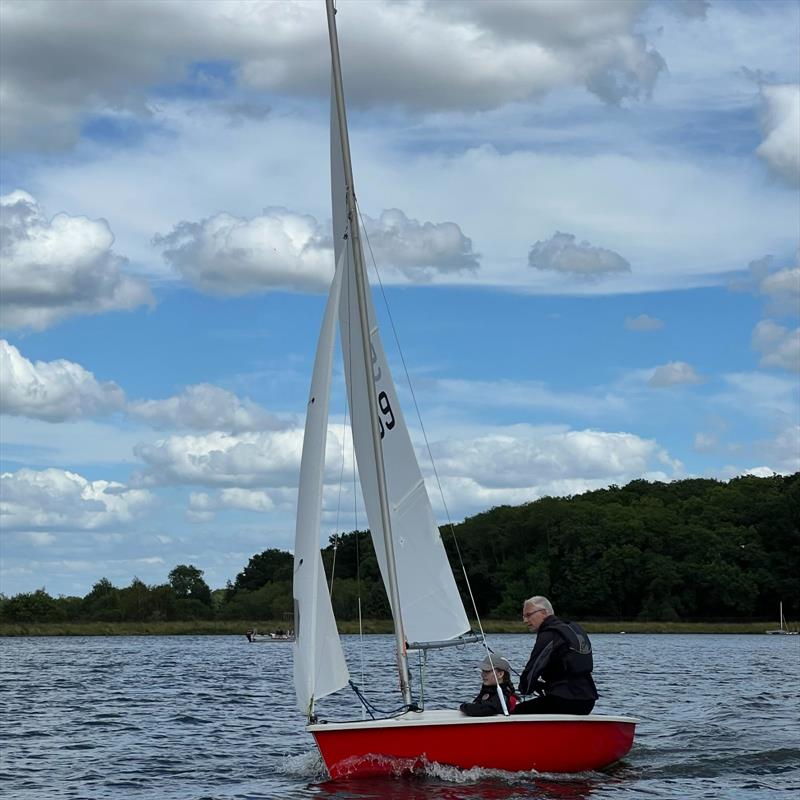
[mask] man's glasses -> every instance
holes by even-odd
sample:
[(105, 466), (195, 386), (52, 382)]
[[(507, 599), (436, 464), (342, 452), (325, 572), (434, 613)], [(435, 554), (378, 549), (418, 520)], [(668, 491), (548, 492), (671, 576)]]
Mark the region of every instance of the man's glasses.
[(524, 612), (522, 616), (523, 616), (524, 619), (532, 618), (531, 617), (538, 613), (545, 612), (546, 610), (542, 608), (538, 608), (534, 610), (529, 612)]

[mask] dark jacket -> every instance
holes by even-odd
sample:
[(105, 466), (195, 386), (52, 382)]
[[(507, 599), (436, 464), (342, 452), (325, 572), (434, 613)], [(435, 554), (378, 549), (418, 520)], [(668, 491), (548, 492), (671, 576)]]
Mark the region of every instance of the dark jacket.
[(585, 631), (576, 623), (563, 620), (551, 615), (542, 622), (537, 632), (537, 638), (530, 658), (520, 678), (519, 691), (523, 694), (530, 694), (537, 690), (545, 695), (570, 700), (597, 700), (598, 694), (591, 674), (593, 666), (591, 645)]
[[(496, 686), (482, 685), (481, 689), (472, 703), (462, 703), (459, 708), (465, 715), (476, 717), (503, 714), (503, 710), (498, 695)], [(501, 685), (508, 712), (512, 712), (516, 703), (512, 685), (506, 683)]]

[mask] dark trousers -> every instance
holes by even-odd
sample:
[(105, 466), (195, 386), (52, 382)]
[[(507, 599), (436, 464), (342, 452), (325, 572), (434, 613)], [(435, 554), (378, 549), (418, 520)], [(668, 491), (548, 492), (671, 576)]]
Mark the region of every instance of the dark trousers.
[(595, 704), (595, 700), (571, 700), (550, 696), (541, 696), (516, 704), (513, 714), (555, 714), (588, 715), (592, 710)]

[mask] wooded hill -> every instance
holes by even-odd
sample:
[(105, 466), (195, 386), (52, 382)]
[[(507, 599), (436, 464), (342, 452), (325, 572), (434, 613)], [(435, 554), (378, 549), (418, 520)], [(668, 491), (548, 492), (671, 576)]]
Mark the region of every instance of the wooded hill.
[[(522, 506), (499, 506), (441, 531), (469, 616), (473, 606), (466, 591), (458, 551), (467, 569), (478, 612), (482, 617), (517, 619), (523, 599), (535, 593), (550, 596), (559, 614), (578, 619), (674, 620), (775, 618), (780, 599), (789, 618), (800, 618), (800, 472), (791, 476), (741, 477), (726, 483), (703, 478), (656, 484), (642, 480), (566, 498), (544, 498)], [(118, 590), (103, 578), (85, 598), (51, 598), (43, 590), (2, 600), (0, 619), (10, 622), (60, 621), (64, 620), (281, 619), (292, 610), (292, 555), (272, 548), (254, 556), (226, 589), (211, 593), (196, 566), (179, 565), (171, 572), (168, 585), (148, 587), (136, 579), (131, 586)], [(364, 618), (387, 618), (390, 613), (369, 535), (362, 531), (336, 536), (322, 553), (328, 576), (334, 574), (332, 599), (338, 619), (356, 619), (359, 595)]]

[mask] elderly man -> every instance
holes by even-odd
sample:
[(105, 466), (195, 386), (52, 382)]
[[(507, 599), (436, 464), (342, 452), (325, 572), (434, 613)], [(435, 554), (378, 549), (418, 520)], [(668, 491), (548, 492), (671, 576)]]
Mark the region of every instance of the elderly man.
[(526, 696), (535, 692), (540, 696), (518, 704), (514, 710), (514, 714), (590, 714), (598, 695), (591, 673), (593, 666), (592, 649), (587, 635), (578, 624), (556, 618), (551, 602), (546, 598), (538, 595), (526, 600), (523, 606), (523, 620), (529, 629), (537, 634), (536, 642), (528, 662), (520, 678), (519, 691)]

